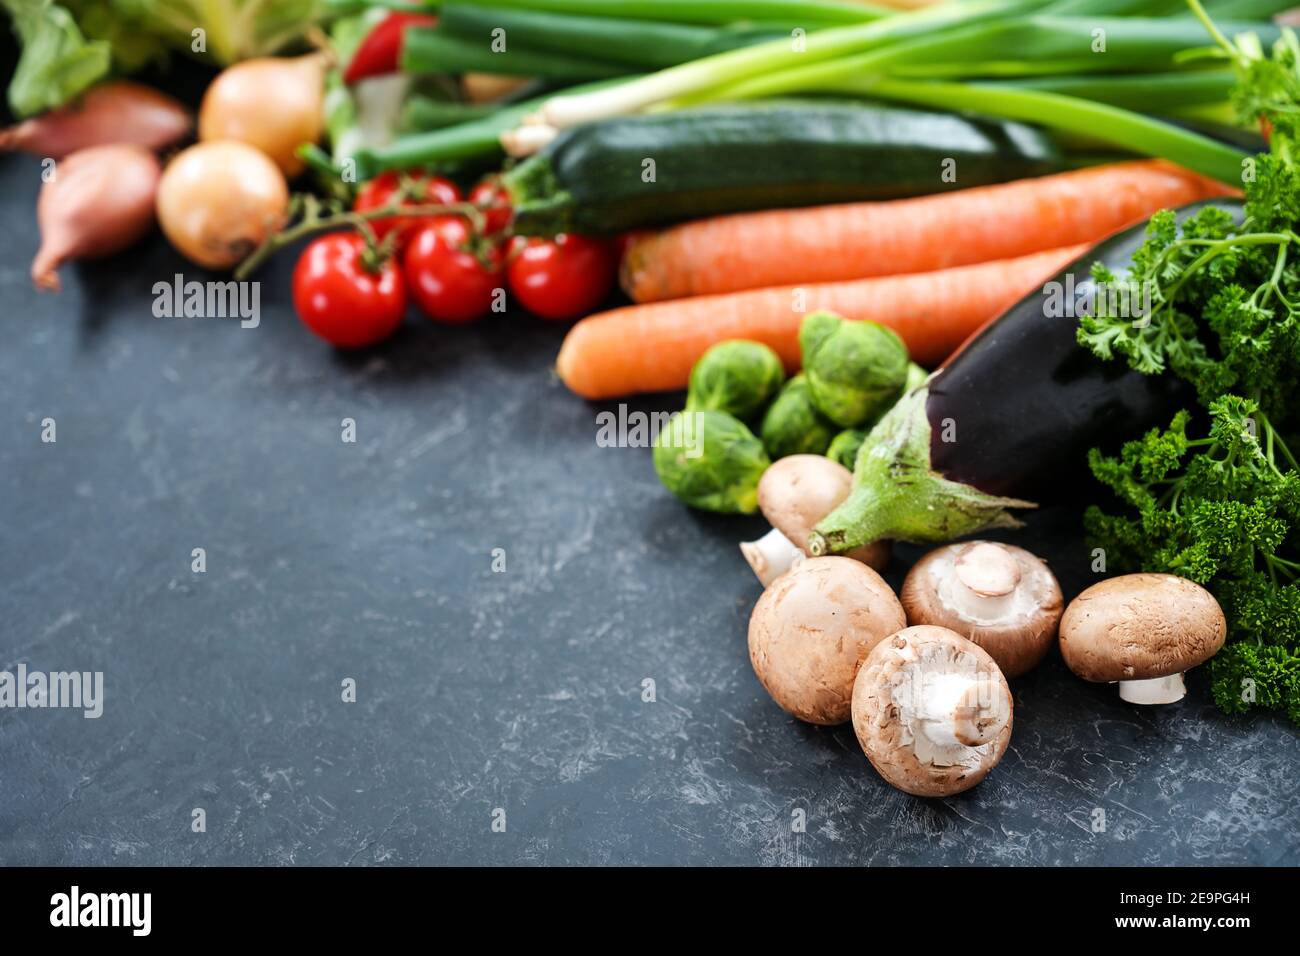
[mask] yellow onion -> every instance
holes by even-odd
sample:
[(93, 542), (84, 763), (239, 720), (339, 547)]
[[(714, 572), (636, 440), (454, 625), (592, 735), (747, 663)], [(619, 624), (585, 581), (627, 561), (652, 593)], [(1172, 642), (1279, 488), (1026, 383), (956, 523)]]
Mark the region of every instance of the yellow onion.
[(174, 247), (192, 262), (213, 269), (227, 269), (236, 265), (284, 223), (290, 197), (284, 175), (265, 154), (246, 144), (232, 140), (197, 143), (178, 154), (166, 168), (158, 187), (157, 214), (162, 230)]
[(329, 59), (325, 53), (315, 53), (293, 58), (270, 57), (247, 60), (222, 71), (208, 88), (201, 103), (198, 119), (199, 141), (236, 140), (254, 146), (270, 157), (285, 175), (291, 178), (302, 170), (303, 164), (296, 154), (298, 146), (320, 140), (324, 124), (324, 78)]

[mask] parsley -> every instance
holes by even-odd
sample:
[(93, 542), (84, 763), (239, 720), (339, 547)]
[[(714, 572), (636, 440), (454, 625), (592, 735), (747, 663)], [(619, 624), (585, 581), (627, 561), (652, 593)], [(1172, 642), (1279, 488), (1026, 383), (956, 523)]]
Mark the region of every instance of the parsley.
[(1145, 314), (1136, 319), (1099, 308), (1079, 322), (1078, 341), (1104, 360), (1123, 360), (1143, 374), (1175, 374), (1195, 387), (1200, 408), (1180, 411), (1169, 425), (1124, 445), (1117, 457), (1091, 450), (1090, 469), (1124, 507), (1116, 514), (1092, 505), (1083, 517), (1090, 542), (1104, 549), (1112, 568), (1176, 573), (1208, 587), (1222, 604), (1229, 623), (1229, 642), (1211, 664), (1214, 698), (1224, 712), (1242, 713), (1254, 708), (1283, 709), (1300, 725), (1300, 468), (1292, 451), (1300, 425), (1300, 234), (1300, 41), (1286, 29), (1267, 58), (1256, 37), (1245, 35), (1230, 43), (1206, 21), (1241, 78), (1233, 100), (1247, 121), (1266, 121), (1271, 130), (1270, 151), (1244, 168), (1245, 207), (1242, 222), (1222, 209), (1207, 207), (1180, 223), (1166, 210), (1151, 218), (1146, 239), (1123, 278), (1098, 265), (1092, 273), (1099, 284), (1122, 282), (1144, 290)]

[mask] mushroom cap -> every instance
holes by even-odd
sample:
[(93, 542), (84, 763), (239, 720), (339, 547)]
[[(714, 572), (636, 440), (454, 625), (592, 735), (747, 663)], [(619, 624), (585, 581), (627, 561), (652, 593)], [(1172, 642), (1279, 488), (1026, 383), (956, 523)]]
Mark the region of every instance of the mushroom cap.
[(1211, 658), (1224, 644), (1227, 624), (1221, 607), (1211, 593), (1188, 579), (1169, 574), (1139, 573), (1105, 579), (1080, 593), (1067, 607), (1060, 623), (1060, 648), (1068, 668), (1083, 680), (1102, 682), (1151, 679), (1181, 673)]
[(1064, 604), (1060, 585), (1044, 561), (1025, 549), (999, 542), (973, 541), (946, 545), (928, 553), (912, 567), (899, 594), (910, 625), (934, 625), (951, 629), (987, 651), (1008, 679), (1020, 676), (1039, 664), (1055, 639)]
[[(797, 454), (778, 459), (765, 470), (757, 488), (759, 509), (768, 521), (806, 555), (809, 534), (816, 525), (847, 498), (852, 488), (852, 473), (842, 465), (821, 455)], [(890, 551), (889, 542), (879, 541), (861, 547), (844, 555), (879, 570), (887, 563)]]
[[(992, 657), (980, 647), (948, 628), (923, 625), (908, 627), (878, 643), (864, 661), (855, 680), (852, 698), (852, 720), (857, 739), (875, 769), (894, 787), (917, 796), (931, 797), (955, 794), (976, 786), (1001, 759), (1007, 748), (1012, 732), (1012, 696), (1005, 678)], [(934, 747), (916, 733), (913, 721), (917, 710), (917, 699), (931, 681), (962, 675), (980, 683), (982, 691), (1000, 696), (988, 703), (1005, 713), (1006, 722), (992, 738), (977, 746)]]
[(890, 587), (874, 570), (855, 560), (831, 555), (802, 561), (771, 584), (760, 597), (751, 615), (748, 638), (751, 662), (759, 680), (778, 705), (797, 718), (814, 724), (835, 725), (849, 720), (854, 678), (862, 660), (878, 642), (906, 625), (903, 609)]

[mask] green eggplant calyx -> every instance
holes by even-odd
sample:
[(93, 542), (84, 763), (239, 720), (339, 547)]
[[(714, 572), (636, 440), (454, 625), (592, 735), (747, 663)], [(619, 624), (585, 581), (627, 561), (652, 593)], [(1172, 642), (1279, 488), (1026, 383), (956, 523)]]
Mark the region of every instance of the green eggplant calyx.
[(840, 554), (881, 539), (926, 543), (946, 541), (988, 529), (1021, 526), (1008, 509), (1036, 508), (1034, 502), (987, 494), (974, 487), (944, 478), (931, 468), (931, 428), (925, 411), (929, 387), (921, 386), (904, 397), (878, 423), (861, 446), (855, 465), (854, 487), (848, 498), (816, 526), (808, 541), (810, 555)]

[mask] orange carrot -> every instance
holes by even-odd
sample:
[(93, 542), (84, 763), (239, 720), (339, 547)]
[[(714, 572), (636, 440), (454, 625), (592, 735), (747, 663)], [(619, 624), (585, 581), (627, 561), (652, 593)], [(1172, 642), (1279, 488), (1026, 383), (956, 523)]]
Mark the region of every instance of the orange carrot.
[(805, 314), (825, 309), (851, 319), (872, 320), (891, 327), (903, 337), (914, 360), (925, 366), (938, 364), (987, 321), (994, 318), (1086, 250), (1086, 244), (1020, 257), (932, 272), (798, 287), (787, 286), (624, 307), (589, 317), (577, 323), (567, 335), (557, 361), (557, 373), (570, 389), (589, 400), (684, 388), (695, 361), (714, 343), (739, 338), (755, 340), (773, 347), (790, 371), (800, 367), (798, 331)]
[(634, 239), (624, 260), (622, 282), (633, 301), (646, 302), (799, 283), (830, 282), (937, 270), (1096, 241), (1163, 208), (1227, 193), (1227, 188), (1162, 161), (1133, 161), (920, 198), (757, 212), (700, 220)]

